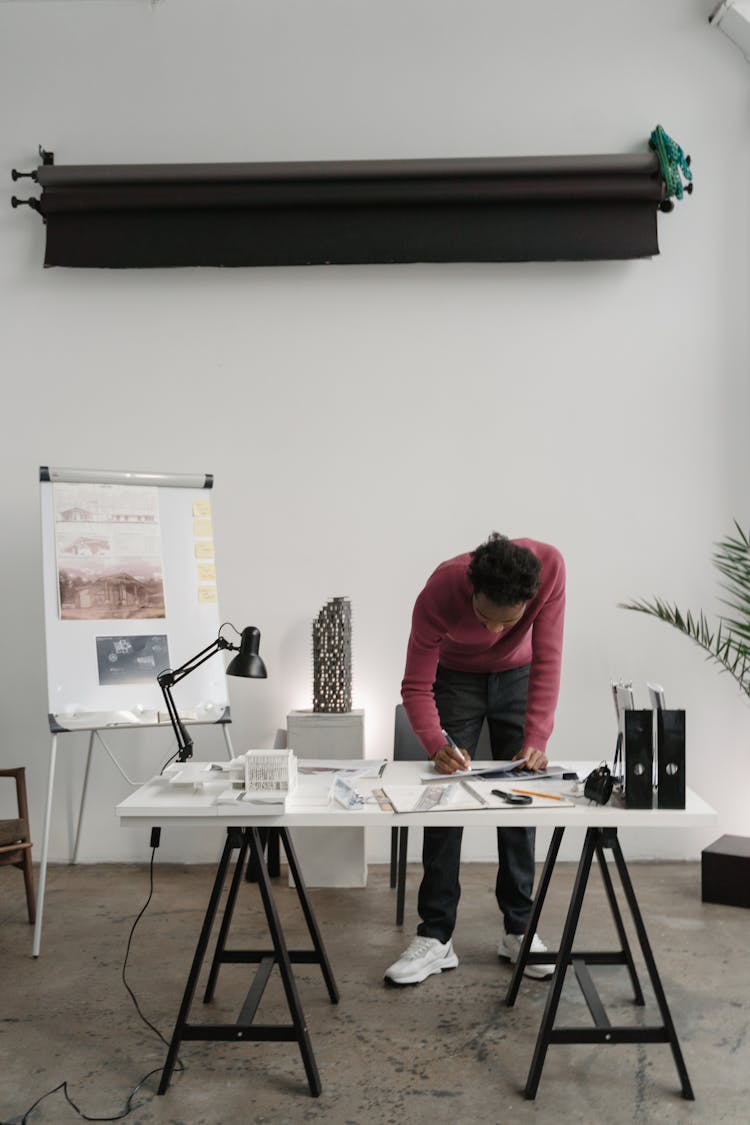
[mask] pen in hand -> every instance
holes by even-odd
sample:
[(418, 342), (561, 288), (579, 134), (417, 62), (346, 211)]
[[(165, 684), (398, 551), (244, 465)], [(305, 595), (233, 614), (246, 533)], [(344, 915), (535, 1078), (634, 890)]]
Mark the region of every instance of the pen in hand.
[(454, 752), (452, 756), (453, 760), (459, 763), (458, 768), (463, 771), (469, 770), (471, 763), (469, 755), (465, 754), (449, 734), (445, 730), (441, 728), (442, 733), (448, 744)]

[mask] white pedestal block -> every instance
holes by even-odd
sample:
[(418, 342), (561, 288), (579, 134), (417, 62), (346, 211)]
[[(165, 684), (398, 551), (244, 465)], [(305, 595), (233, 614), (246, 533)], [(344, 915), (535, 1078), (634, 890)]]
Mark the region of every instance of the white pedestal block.
[[(367, 872), (365, 832), (364, 828), (341, 828), (331, 829), (309, 828), (292, 830), (291, 834), (306, 885), (310, 887), (364, 887), (367, 882)], [(347, 713), (325, 713), (309, 711), (293, 711), (287, 715), (288, 748), (293, 749), (298, 758), (351, 759), (364, 758), (364, 710), (355, 710)]]

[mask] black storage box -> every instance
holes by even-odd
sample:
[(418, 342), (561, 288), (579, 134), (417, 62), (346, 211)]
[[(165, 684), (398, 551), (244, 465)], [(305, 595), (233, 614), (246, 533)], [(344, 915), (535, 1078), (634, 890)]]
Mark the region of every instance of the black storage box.
[(750, 838), (730, 835), (724, 835), (702, 851), (702, 901), (750, 908)]

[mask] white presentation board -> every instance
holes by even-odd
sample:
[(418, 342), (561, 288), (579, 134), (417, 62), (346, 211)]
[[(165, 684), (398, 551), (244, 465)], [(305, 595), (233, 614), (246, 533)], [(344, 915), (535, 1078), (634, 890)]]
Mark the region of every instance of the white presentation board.
[[(157, 474), (41, 468), (40, 482), (43, 576), (50, 729), (54, 732), (115, 726), (147, 726), (168, 722), (165, 703), (155, 676), (166, 668), (177, 668), (212, 643), (218, 634), (220, 623), (210, 499), (212, 475)], [(172, 689), (181, 718), (189, 722), (229, 721), (228, 697), (223, 657), (216, 654)], [(229, 628), (225, 633), (233, 643), (238, 641)]]

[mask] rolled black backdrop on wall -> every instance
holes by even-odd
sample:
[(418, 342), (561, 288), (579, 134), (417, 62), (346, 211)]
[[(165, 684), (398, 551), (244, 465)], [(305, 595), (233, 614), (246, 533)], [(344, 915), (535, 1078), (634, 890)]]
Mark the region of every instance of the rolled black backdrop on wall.
[(242, 266), (374, 263), (628, 259), (658, 254), (656, 213), (664, 190), (655, 153), (636, 155), (178, 165), (40, 166), (34, 175), (43, 190), (37, 206), (47, 225), (45, 266), (97, 267)]

